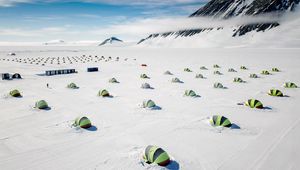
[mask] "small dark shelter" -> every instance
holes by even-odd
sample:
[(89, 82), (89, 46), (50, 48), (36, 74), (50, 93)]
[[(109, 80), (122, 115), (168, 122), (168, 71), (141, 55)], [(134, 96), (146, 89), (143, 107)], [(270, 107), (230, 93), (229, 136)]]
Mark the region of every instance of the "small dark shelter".
[(21, 75), (18, 73), (16, 73), (12, 75), (12, 78), (15, 79), (22, 79)]
[(2, 80), (11, 80), (10, 74), (8, 73), (3, 73), (2, 76)]
[(87, 72), (98, 72), (98, 67), (90, 67), (92, 68), (87, 68)]

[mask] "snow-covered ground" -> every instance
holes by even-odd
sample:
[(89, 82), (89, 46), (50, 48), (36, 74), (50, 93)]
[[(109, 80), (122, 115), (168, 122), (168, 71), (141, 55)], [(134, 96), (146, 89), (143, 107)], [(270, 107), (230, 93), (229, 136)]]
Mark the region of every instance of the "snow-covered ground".
[[(297, 169), (300, 165), (300, 89), (286, 89), (282, 87), (284, 82), (290, 81), (300, 84), (300, 49), (218, 48), (197, 49), (179, 48), (120, 48), (43, 46), (39, 47), (0, 47), (0, 59), (10, 59), (10, 61), (0, 60), (0, 72), (19, 73), (23, 76), (22, 80), (0, 81), (0, 169), (97, 169), (109, 170), (150, 169), (165, 169), (155, 165), (142, 164), (143, 149), (149, 144), (160, 146), (171, 155), (173, 162), (166, 169), (174, 170), (179, 169), (193, 170), (204, 169), (279, 169)], [(111, 56), (113, 61), (55, 65), (51, 64), (41, 65), (11, 62), (12, 58), (36, 58), (78, 56)], [(207, 122), (208, 117), (217, 114), (225, 116), (242, 129), (224, 129), (211, 127)], [(94, 128), (87, 130), (72, 128), (73, 119), (83, 114), (91, 119)], [(57, 68), (76, 68), (79, 74), (62, 75), (49, 77), (36, 75)], [(236, 105), (251, 98), (259, 99), (269, 109), (259, 110)], [(250, 79), (248, 74), (270, 69), (276, 67), (283, 71), (267, 76), (260, 75), (259, 79)], [(153, 99), (162, 110), (150, 110), (139, 108), (144, 99)], [(47, 111), (39, 111), (32, 108), (37, 100), (45, 99), (52, 109)], [(271, 97), (266, 94), (270, 88), (277, 88), (290, 97)], [(14, 98), (8, 97), (9, 90), (18, 89), (23, 93), (23, 98)], [(202, 97), (196, 98), (183, 97), (184, 90), (192, 89)], [(98, 90), (106, 88), (114, 97), (110, 98), (97, 97)], [(142, 82), (149, 82), (155, 88), (151, 90), (140, 89)], [(223, 75), (214, 75), (212, 65), (218, 64)], [(86, 69), (91, 66), (99, 66), (100, 72), (87, 73)], [(229, 89), (213, 89), (214, 82), (220, 82)], [(233, 83), (233, 77), (242, 77), (247, 83), (239, 84)], [(76, 83), (80, 88), (76, 90), (70, 90), (65, 87), (72, 82)], [(185, 83), (175, 84), (170, 82), (173, 77), (179, 77)], [(114, 76), (120, 84), (111, 84), (107, 81)], [(152, 79), (144, 80), (138, 77), (144, 72)], [(201, 73), (208, 79), (195, 79), (196, 73)], [(237, 73), (226, 72), (231, 67), (237, 69)], [(164, 75), (165, 70), (171, 71), (175, 76)], [(240, 65), (245, 65), (249, 70), (239, 70)], [(190, 73), (182, 71), (187, 67), (194, 71)], [(17, 56), (6, 56), (11, 52), (15, 52)], [(206, 66), (208, 70), (200, 70), (200, 66)], [(120, 61), (115, 61), (115, 57), (120, 57)], [(149, 67), (140, 67), (145, 63)], [(51, 88), (45, 87), (48, 82)]]

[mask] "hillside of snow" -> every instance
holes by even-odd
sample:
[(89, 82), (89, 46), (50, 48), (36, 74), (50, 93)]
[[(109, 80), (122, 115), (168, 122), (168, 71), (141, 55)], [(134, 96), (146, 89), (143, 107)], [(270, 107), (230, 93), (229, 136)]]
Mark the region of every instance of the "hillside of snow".
[[(89, 46), (79, 47), (46, 46), (24, 47), (0, 47), (0, 73), (20, 73), (23, 80), (0, 81), (0, 169), (23, 169), (27, 170), (42, 169), (46, 170), (57, 169), (103, 169), (107, 170), (124, 169), (178, 170), (253, 169), (288, 169), (297, 170), (300, 164), (300, 121), (299, 111), (300, 93), (299, 89), (287, 89), (282, 87), (283, 83), (289, 81), (300, 84), (300, 67), (299, 48), (290, 49), (262, 48), (209, 48), (205, 49), (179, 48), (145, 48), (140, 46), (136, 48), (102, 48)], [(149, 165), (143, 162), (142, 157), (143, 151), (147, 145), (156, 145), (161, 147), (171, 155), (172, 163), (164, 168), (157, 165)], [(241, 129), (216, 128), (209, 125), (207, 118), (217, 114), (225, 116)], [(81, 115), (89, 117), (94, 127), (88, 130), (72, 127), (75, 118)], [(79, 72), (77, 74), (50, 76), (38, 76), (47, 70), (74, 68)], [(243, 102), (251, 98), (259, 99), (267, 109), (259, 110), (237, 105), (237, 103)], [(152, 99), (162, 110), (150, 110), (139, 107), (145, 99)], [(35, 101), (45, 99), (52, 109), (44, 111), (33, 109)], [(272, 97), (266, 94), (272, 88), (280, 89), (287, 97)], [(97, 97), (98, 90), (106, 88), (113, 96), (112, 98)], [(200, 97), (196, 98), (184, 97), (184, 90), (193, 89)], [(23, 98), (12, 98), (7, 94), (14, 89), (20, 89)], [(269, 70), (276, 66), (281, 72), (264, 75), (259, 74), (263, 70)], [(214, 82), (221, 82), (228, 89), (213, 89)], [(71, 64), (69, 62), (56, 64), (66, 57), (79, 61)], [(145, 90), (140, 88), (143, 82), (148, 82), (154, 89)], [(72, 81), (81, 88), (73, 90), (65, 88)], [(214, 63), (222, 66), (218, 70), (224, 75), (214, 75)], [(86, 72), (87, 67), (99, 67), (99, 72), (90, 73)], [(241, 77), (246, 83), (233, 83), (233, 77)], [(176, 76), (185, 83), (174, 84), (170, 81)], [(257, 79), (249, 79), (249, 73), (256, 73), (261, 77)], [(113, 76), (121, 83), (112, 84), (107, 81)], [(207, 79), (195, 79), (196, 72), (203, 74)], [(151, 78), (145, 80), (140, 78), (141, 73), (145, 73)], [(6, 56), (9, 51), (17, 51), (17, 56)], [(228, 73), (228, 68), (235, 68), (237, 73)], [(173, 76), (162, 74), (167, 70), (172, 71)], [(300, 41), (296, 37), (290, 36), (293, 43)], [(189, 73), (182, 71), (187, 67), (194, 71)], [(240, 70), (240, 65), (245, 65), (249, 70)], [(206, 66), (209, 70), (200, 70), (200, 66)], [(204, 43), (214, 46), (212, 40)], [(105, 57), (102, 61), (94, 56)], [(291, 35), (300, 31), (289, 31)], [(244, 44), (236, 42), (236, 47)], [(43, 62), (36, 64), (37, 60), (43, 60)], [(34, 63), (23, 63), (28, 60)], [(147, 67), (140, 66), (147, 63)], [(48, 82), (50, 88), (45, 87)], [(254, 38), (251, 42), (258, 41)], [(49, 57), (50, 61), (44, 61)]]

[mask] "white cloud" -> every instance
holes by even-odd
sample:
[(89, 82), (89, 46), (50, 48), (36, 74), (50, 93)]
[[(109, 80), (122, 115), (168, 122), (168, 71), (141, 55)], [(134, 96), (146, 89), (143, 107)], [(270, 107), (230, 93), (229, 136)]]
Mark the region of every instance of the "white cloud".
[(197, 3), (206, 2), (209, 0), (72, 0), (74, 1), (70, 0), (0, 0), (0, 6), (5, 7), (10, 7), (16, 5), (14, 4), (23, 3), (34, 3), (39, 2), (44, 3), (63, 2), (81, 2), (98, 3), (102, 3), (120, 5), (150, 5), (154, 6), (161, 5), (169, 5), (184, 4)]

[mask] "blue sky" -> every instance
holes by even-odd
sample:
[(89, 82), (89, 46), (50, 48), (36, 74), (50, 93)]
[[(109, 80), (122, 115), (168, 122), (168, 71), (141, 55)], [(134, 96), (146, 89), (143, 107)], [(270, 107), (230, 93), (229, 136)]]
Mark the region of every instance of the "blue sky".
[(42, 42), (57, 39), (62, 39), (68, 41), (80, 41), (87, 40), (100, 41), (110, 36), (121, 36), (122, 39), (137, 40), (148, 33), (142, 31), (135, 36), (133, 33), (126, 34), (126, 31), (117, 29), (123, 29), (122, 25), (125, 25), (124, 29), (129, 28), (128, 25), (137, 25), (137, 23), (143, 23), (146, 21), (150, 21), (154, 24), (153, 20), (168, 18), (186, 17), (193, 12), (198, 9), (204, 4), (206, 0), (122, 0), (121, 2), (116, 0), (78, 0), (76, 1), (66, 0), (0, 0), (0, 29), (0, 41), (38, 41)]

